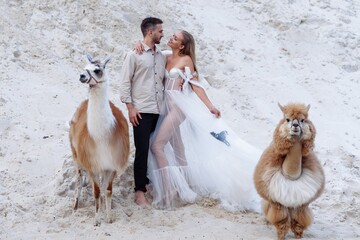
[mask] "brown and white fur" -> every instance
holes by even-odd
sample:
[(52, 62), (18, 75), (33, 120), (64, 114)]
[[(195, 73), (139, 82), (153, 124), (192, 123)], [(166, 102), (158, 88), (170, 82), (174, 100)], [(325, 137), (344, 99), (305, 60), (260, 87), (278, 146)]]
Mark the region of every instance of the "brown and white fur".
[(254, 176), (254, 182), (258, 193), (263, 199), (263, 211), (268, 221), (276, 227), (278, 239), (284, 239), (287, 233), (290, 228), (297, 238), (303, 237), (303, 232), (312, 222), (313, 218), (309, 204), (321, 195), (324, 189), (325, 179), (323, 169), (321, 165), (313, 151), (316, 131), (314, 125), (308, 118), (308, 111), (311, 105), (305, 106), (304, 104), (292, 103), (285, 106), (279, 106), (284, 115), (277, 126), (273, 135), (273, 140), (269, 147), (264, 151), (255, 169)]
[(77, 167), (77, 180), (76, 185), (74, 210), (78, 209), (79, 198), (81, 193), (81, 189), (86, 183), (86, 173), (89, 175), (93, 185), (93, 192), (95, 200), (95, 225), (100, 225), (100, 215), (99, 211), (101, 195), (105, 193), (105, 201), (107, 221), (112, 223), (111, 210), (112, 184), (115, 177), (116, 173), (122, 174), (127, 166), (129, 154), (129, 139), (128, 124), (122, 113), (108, 98), (108, 81), (105, 70), (105, 66), (109, 62), (110, 58), (106, 58), (102, 63), (98, 61), (94, 61), (90, 55), (87, 55), (89, 63), (85, 68), (85, 70), (80, 76), (80, 81), (89, 85), (89, 98), (81, 103), (74, 115), (70, 123), (70, 129), (69, 136), (73, 159), (76, 163)]

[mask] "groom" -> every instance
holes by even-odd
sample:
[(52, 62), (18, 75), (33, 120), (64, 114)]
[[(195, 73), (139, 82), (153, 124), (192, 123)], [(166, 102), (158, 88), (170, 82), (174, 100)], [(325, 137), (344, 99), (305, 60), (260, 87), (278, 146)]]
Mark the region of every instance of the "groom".
[(160, 41), (163, 36), (162, 20), (152, 17), (148, 17), (143, 20), (141, 24), (141, 30), (144, 37), (142, 44), (144, 48), (144, 52), (140, 55), (133, 51), (127, 53), (123, 63), (120, 78), (120, 91), (121, 101), (127, 105), (129, 120), (133, 126), (133, 130), (135, 149), (134, 171), (135, 189), (135, 203), (140, 206), (145, 207), (150, 205), (145, 197), (146, 186), (149, 182), (147, 175), (147, 162), (148, 156), (150, 135), (155, 129), (163, 99), (163, 82), (165, 71), (166, 58), (156, 46)]

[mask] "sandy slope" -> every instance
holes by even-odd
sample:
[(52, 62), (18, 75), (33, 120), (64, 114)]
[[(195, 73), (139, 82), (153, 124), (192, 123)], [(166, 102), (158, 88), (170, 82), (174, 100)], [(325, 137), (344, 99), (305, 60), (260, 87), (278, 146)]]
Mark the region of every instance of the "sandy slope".
[(0, 41), (1, 67), (0, 92), (0, 239), (144, 239), (274, 239), (275, 232), (272, 226), (266, 224), (263, 216), (252, 213), (230, 213), (218, 208), (214, 202), (207, 200), (171, 212), (139, 209), (133, 202), (131, 166), (123, 176), (116, 179), (113, 206), (116, 222), (93, 228), (93, 205), (90, 188), (77, 213), (72, 212), (74, 173), (65, 122), (69, 120), (79, 103), (86, 97), (87, 88), (78, 81), (78, 75), (85, 64), (84, 52), (88, 51), (103, 58), (109, 54), (114, 57), (108, 65), (111, 82), (111, 99), (124, 110), (118, 95), (118, 76), (124, 55), (141, 36), (139, 26), (142, 18), (152, 15), (164, 19), (165, 36), (160, 47), (166, 48), (166, 41), (173, 32), (179, 29), (186, 29), (196, 37), (199, 70), (213, 86), (209, 93), (238, 134), (249, 142), (263, 150), (269, 143), (274, 129), (281, 116), (276, 104), (297, 101), (311, 104), (310, 116), (318, 131), (316, 151), (326, 171), (326, 189), (322, 197), (311, 205), (315, 215), (314, 223), (305, 234), (305, 239), (360, 239), (360, 141), (359, 78), (360, 4), (355, 1), (313, 1), (199, 0), (184, 0), (182, 4), (160, 0), (144, 1), (70, 1), (35, 1), (6, 0), (0, 7), (1, 36)]

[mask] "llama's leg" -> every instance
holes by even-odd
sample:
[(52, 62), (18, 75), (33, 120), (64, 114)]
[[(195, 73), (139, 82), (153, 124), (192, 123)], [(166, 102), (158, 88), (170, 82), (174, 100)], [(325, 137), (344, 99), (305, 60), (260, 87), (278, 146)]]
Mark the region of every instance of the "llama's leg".
[(279, 240), (284, 240), (287, 233), (290, 227), (290, 216), (287, 208), (277, 203), (265, 203), (263, 207), (264, 211), (266, 210), (265, 214), (268, 221), (276, 227), (277, 232), (277, 236)]
[(84, 184), (84, 180), (83, 173), (85, 173), (84, 170), (79, 169), (81, 168), (77, 168), (76, 180), (75, 191), (75, 197), (74, 210), (77, 210), (80, 196), (81, 195), (81, 191)]
[(100, 226), (100, 210), (99, 212), (100, 206), (100, 196), (101, 198), (99, 183), (99, 179), (92, 174), (90, 174), (93, 184), (93, 193), (95, 201), (95, 221), (94, 225), (96, 226)]
[(106, 212), (107, 218), (107, 222), (110, 223), (114, 220), (113, 219), (111, 215), (111, 205), (112, 191), (112, 187), (113, 181), (115, 177), (116, 173), (116, 171), (105, 171), (103, 178), (103, 185), (105, 185), (106, 189), (106, 190), (102, 192), (106, 192), (105, 199)]
[(302, 238), (304, 230), (310, 225), (311, 225), (313, 219), (311, 209), (307, 206), (306, 206), (290, 210), (291, 222), (291, 229), (293, 233), (294, 233), (296, 238)]

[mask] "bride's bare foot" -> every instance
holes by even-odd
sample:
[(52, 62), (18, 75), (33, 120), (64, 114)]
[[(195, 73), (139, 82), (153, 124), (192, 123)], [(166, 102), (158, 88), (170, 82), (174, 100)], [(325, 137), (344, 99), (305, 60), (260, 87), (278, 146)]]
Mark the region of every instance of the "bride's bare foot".
[(136, 191), (135, 194), (135, 203), (140, 206), (144, 208), (150, 207), (150, 203), (147, 200), (145, 196), (145, 193), (141, 191)]
[(178, 192), (174, 190), (165, 192), (163, 200), (163, 205), (164, 209), (171, 210), (175, 210), (175, 204), (176, 200), (178, 197)]
[(154, 196), (153, 195), (152, 189), (153, 190), (151, 185), (149, 183), (148, 185), (147, 183), (146, 188), (148, 194), (149, 192), (150, 196)]

